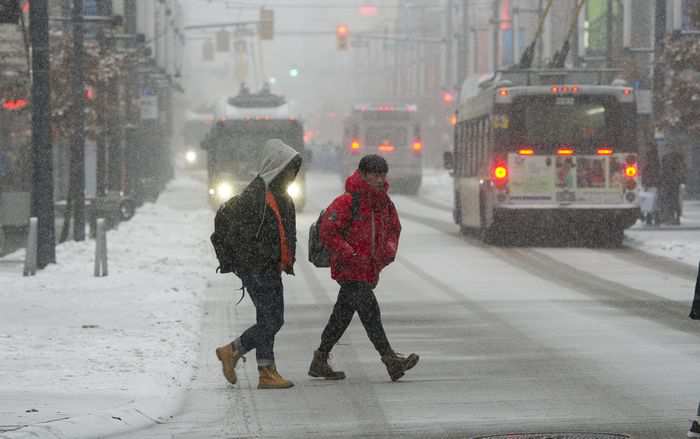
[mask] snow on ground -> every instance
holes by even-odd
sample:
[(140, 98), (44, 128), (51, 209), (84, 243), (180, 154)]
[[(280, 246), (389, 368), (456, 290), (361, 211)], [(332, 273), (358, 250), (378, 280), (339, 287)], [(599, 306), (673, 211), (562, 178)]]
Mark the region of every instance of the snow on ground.
[[(213, 222), (210, 210), (175, 210), (169, 207), (178, 196), (195, 186), (200, 193), (205, 193), (204, 184), (191, 179), (181, 178), (170, 184), (157, 203), (142, 206), (134, 218), (108, 233), (109, 277), (93, 278), (95, 241), (69, 242), (57, 246), (57, 261), (33, 277), (22, 277), (19, 264), (10, 270), (6, 264), (0, 272), (0, 393), (11, 397), (0, 399), (0, 427), (25, 425), (47, 420), (84, 414), (91, 409), (114, 408), (136, 399), (154, 397), (169, 398), (186, 386), (192, 374), (192, 360), (197, 358), (200, 314), (199, 297), (206, 287), (205, 275), (215, 266), (208, 239)], [(6, 257), (7, 260), (24, 259), (24, 249)]]
[[(94, 410), (108, 409), (150, 398), (175, 398), (186, 388), (195, 366), (192, 361), (197, 358), (200, 314), (199, 300), (215, 263), (208, 239), (214, 217), (207, 207), (182, 207), (183, 200), (191, 193), (205, 193), (204, 184), (195, 179), (180, 177), (170, 184), (157, 203), (144, 205), (133, 219), (108, 234), (110, 276), (103, 278), (93, 278), (94, 241), (64, 243), (56, 248), (58, 264), (50, 266), (34, 277), (22, 278), (20, 265), (0, 264), (0, 380), (0, 431), (49, 420), (86, 414)], [(700, 252), (700, 230), (680, 230), (676, 227), (652, 228), (640, 224), (627, 231), (627, 244), (694, 265)], [(452, 205), (451, 179), (444, 170), (427, 170), (420, 196), (445, 207)], [(700, 226), (700, 202), (687, 202), (683, 222), (685, 226)], [(4, 258), (8, 261), (24, 258), (21, 251)]]

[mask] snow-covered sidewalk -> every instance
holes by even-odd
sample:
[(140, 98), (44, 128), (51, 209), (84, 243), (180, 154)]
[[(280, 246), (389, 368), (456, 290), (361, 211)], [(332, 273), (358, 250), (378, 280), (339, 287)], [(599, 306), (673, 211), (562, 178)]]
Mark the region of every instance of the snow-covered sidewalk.
[[(11, 270), (5, 264), (0, 274), (0, 437), (31, 437), (71, 438), (101, 435), (145, 425), (162, 416), (169, 416), (178, 408), (196, 365), (191, 362), (197, 358), (200, 317), (199, 297), (206, 287), (206, 276), (216, 266), (208, 239), (213, 223), (213, 213), (206, 207), (204, 183), (183, 176), (170, 183), (156, 204), (144, 205), (133, 219), (108, 233), (109, 277), (93, 278), (94, 240), (57, 245), (57, 263), (41, 271), (34, 277), (22, 278), (20, 265)], [(7, 260), (22, 260), (25, 254), (23, 250), (7, 256)], [(202, 205), (192, 208), (192, 200), (199, 199)]]

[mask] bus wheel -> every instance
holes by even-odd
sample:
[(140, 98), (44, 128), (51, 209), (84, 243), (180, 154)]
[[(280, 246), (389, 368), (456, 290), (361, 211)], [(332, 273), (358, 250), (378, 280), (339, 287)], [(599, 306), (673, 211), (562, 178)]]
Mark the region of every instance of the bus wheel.
[(618, 248), (623, 245), (624, 237), (624, 228), (620, 225), (611, 225), (604, 228), (600, 235), (600, 246), (607, 248)]

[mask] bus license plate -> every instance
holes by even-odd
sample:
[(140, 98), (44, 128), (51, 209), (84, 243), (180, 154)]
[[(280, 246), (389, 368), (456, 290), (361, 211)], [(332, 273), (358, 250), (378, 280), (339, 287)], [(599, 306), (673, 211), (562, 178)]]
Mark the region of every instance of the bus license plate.
[(575, 102), (574, 98), (572, 97), (558, 97), (556, 100), (556, 105), (562, 105), (573, 106)]

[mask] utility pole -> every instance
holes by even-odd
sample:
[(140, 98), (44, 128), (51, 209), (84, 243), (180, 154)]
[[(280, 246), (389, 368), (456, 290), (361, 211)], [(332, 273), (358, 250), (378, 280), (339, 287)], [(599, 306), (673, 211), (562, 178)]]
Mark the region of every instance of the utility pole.
[(454, 85), (454, 80), (453, 73), (454, 69), (453, 64), (453, 40), (454, 38), (453, 21), (452, 15), (454, 6), (453, 0), (447, 0), (445, 15), (446, 21), (446, 44), (445, 75), (444, 79), (446, 87), (452, 88)]
[(495, 72), (499, 69), (500, 63), (500, 16), (501, 0), (494, 0), (493, 20), (492, 18), (494, 28), (493, 33), (493, 71)]
[(666, 0), (656, 0), (655, 9), (654, 38), (654, 49), (653, 88), (653, 115), (657, 121), (664, 109), (662, 94), (665, 81), (665, 74), (664, 67), (660, 65), (660, 60), (664, 51), (667, 20), (666, 14), (667, 10), (667, 4)]
[(468, 60), (470, 51), (469, 38), (470, 33), (469, 24), (469, 0), (462, 0), (462, 19), (461, 30), (458, 32), (459, 36), (457, 70), (458, 68), (457, 79), (458, 85), (461, 86), (461, 85), (469, 74), (470, 64)]
[(613, 51), (613, 0), (607, 0), (606, 23), (606, 67), (611, 68), (613, 67), (613, 58), (614, 60)]
[[(107, 141), (106, 137), (107, 131), (105, 112), (106, 108), (107, 86), (103, 81), (98, 80), (96, 96), (96, 113), (97, 135), (96, 144), (97, 148), (96, 179), (96, 198), (100, 198), (106, 196), (107, 184)], [(97, 0), (97, 16), (111, 16), (111, 0)], [(97, 37), (99, 46), (100, 59), (106, 56), (106, 36), (104, 28), (100, 27)]]
[(37, 264), (38, 268), (45, 268), (48, 264), (56, 262), (55, 247), (55, 222), (53, 192), (53, 153), (50, 134), (50, 79), (49, 75), (50, 61), (49, 55), (48, 0), (32, 0), (30, 4), (30, 35), (32, 50), (32, 153), (33, 167), (31, 215), (38, 218), (38, 237)]
[(83, 66), (84, 27), (82, 22), (83, 6), (83, 0), (73, 0), (72, 16), (73, 50), (71, 69), (71, 85), (73, 108), (73, 113), (71, 119), (73, 127), (70, 160), (69, 206), (67, 208), (73, 210), (73, 235), (75, 241), (85, 241), (85, 124), (84, 120), (85, 106), (85, 94)]

